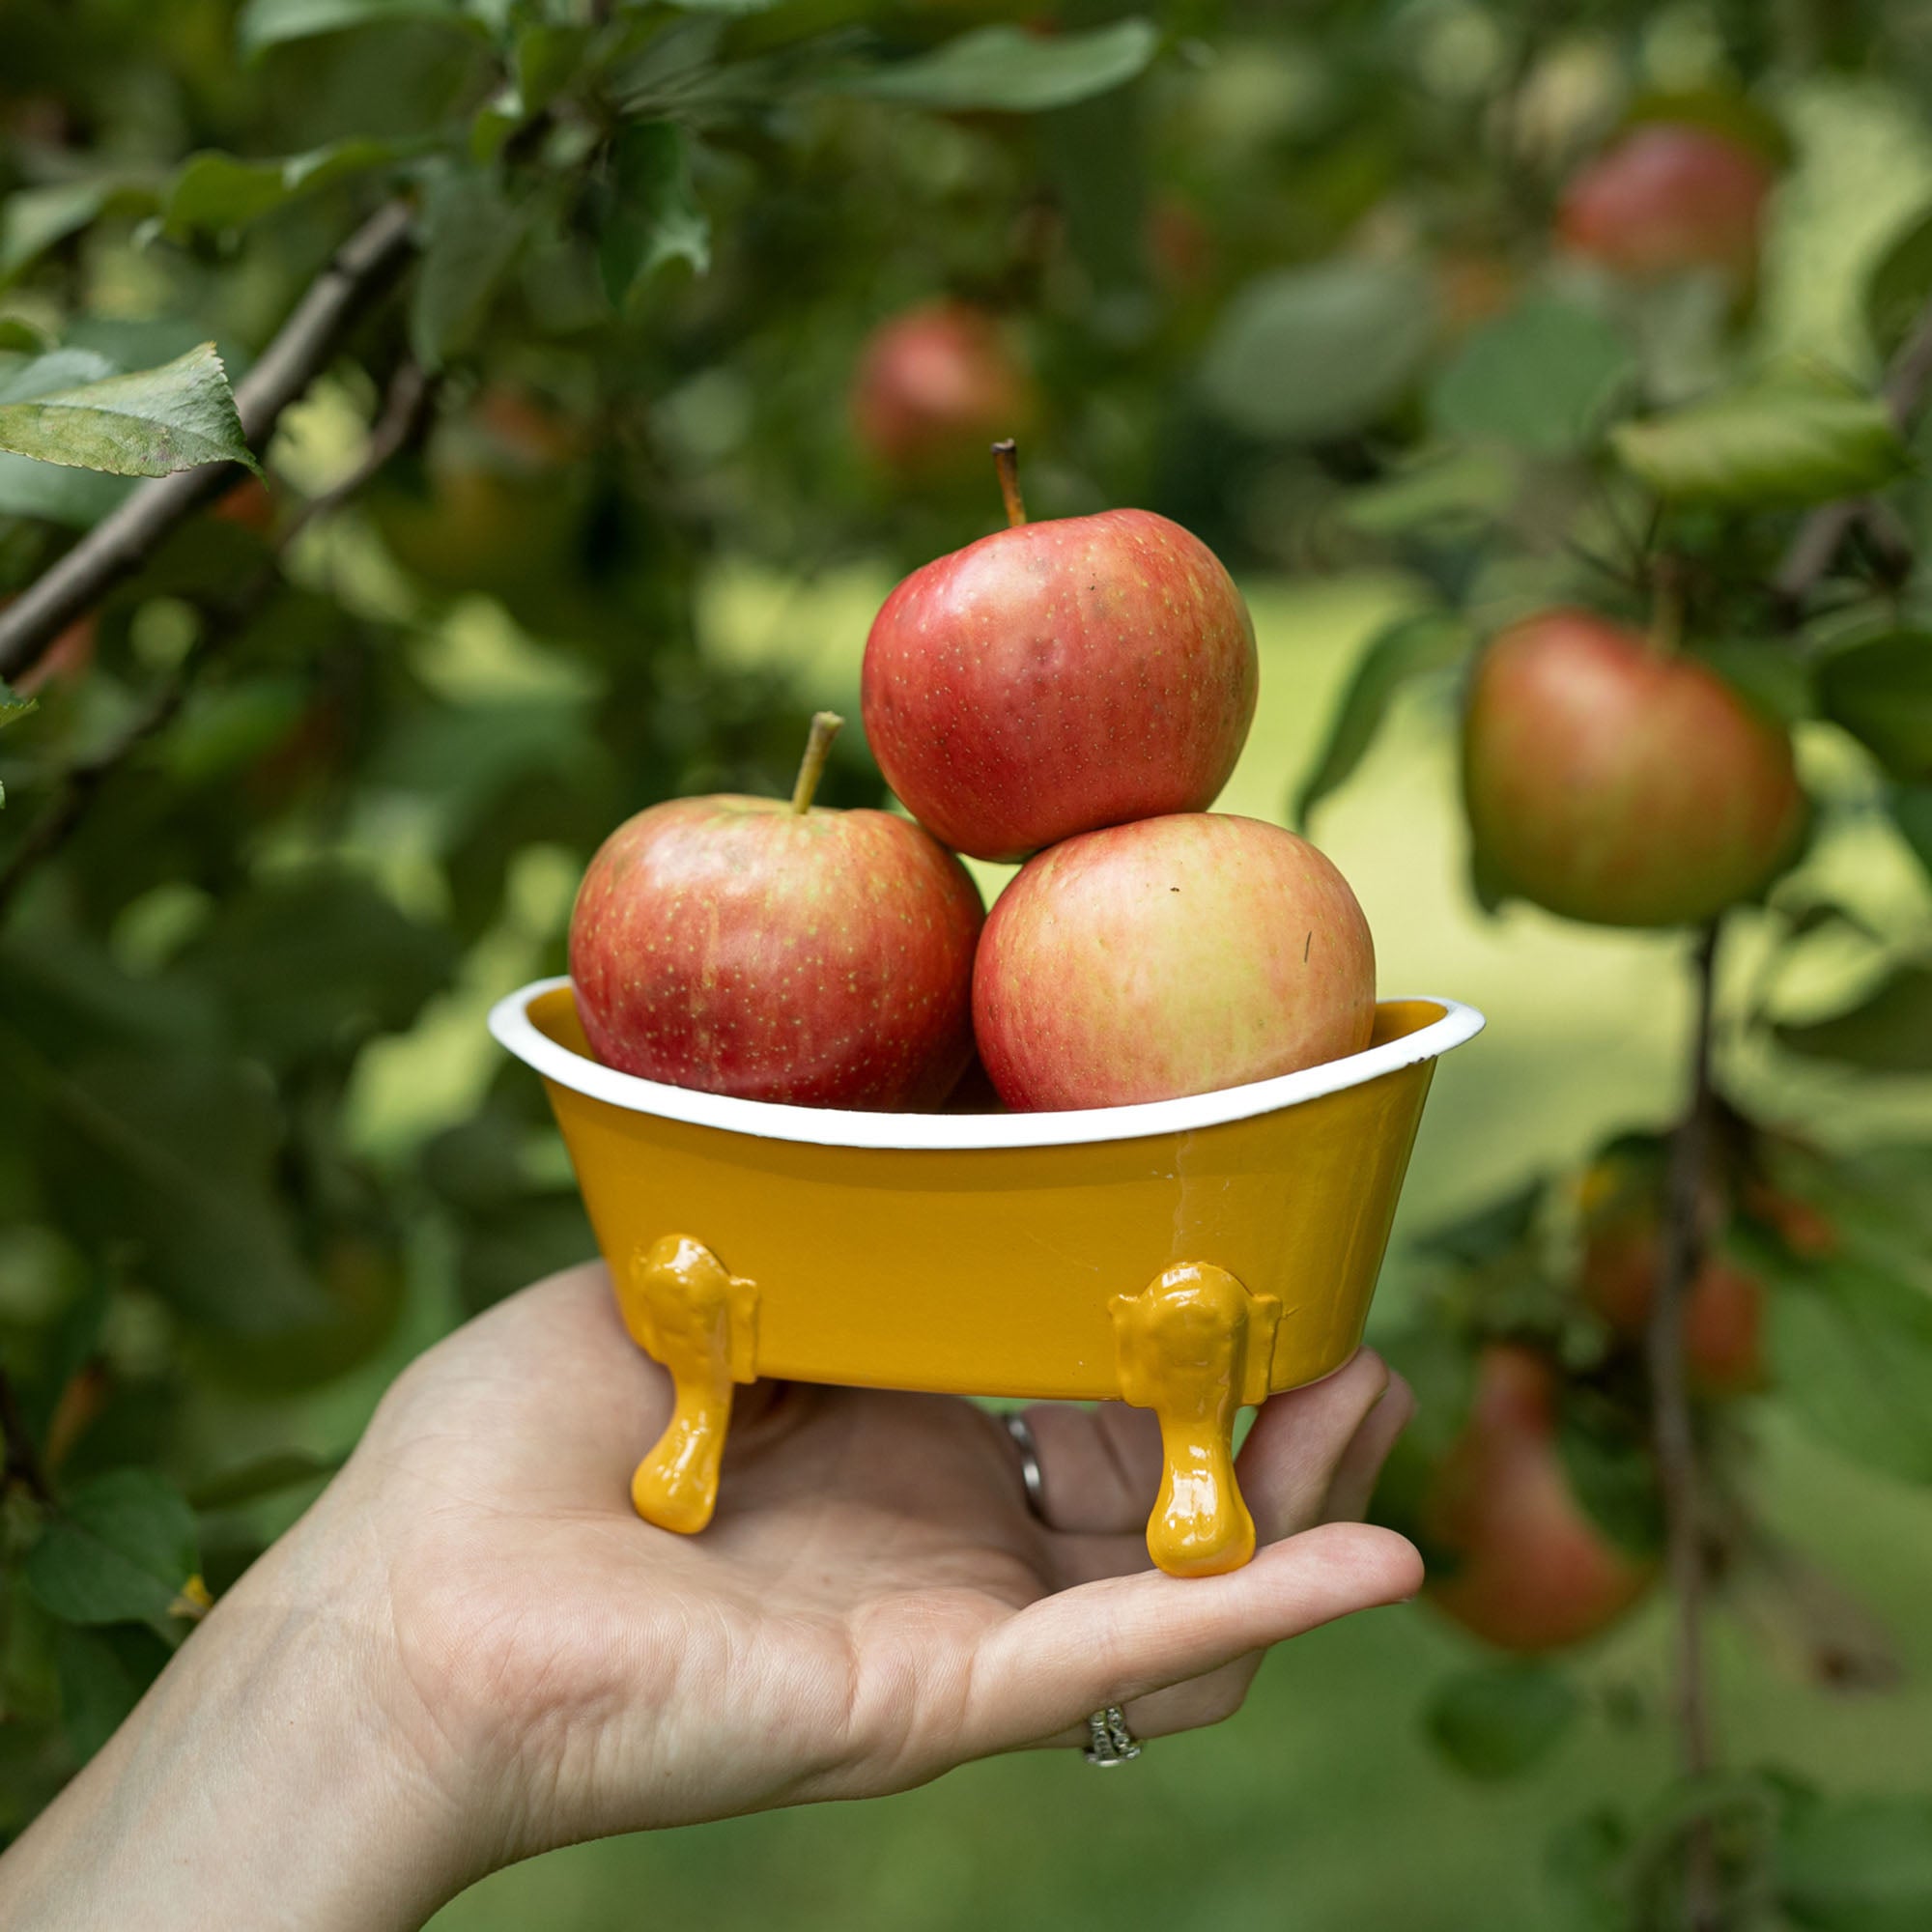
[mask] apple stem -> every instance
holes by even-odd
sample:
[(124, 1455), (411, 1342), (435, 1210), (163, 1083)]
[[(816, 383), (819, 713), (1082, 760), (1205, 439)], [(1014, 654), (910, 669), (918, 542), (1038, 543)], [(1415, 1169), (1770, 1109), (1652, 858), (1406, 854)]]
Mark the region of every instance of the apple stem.
[(812, 716), (808, 742), (791, 797), (791, 811), (801, 815), (809, 811), (825, 768), (833, 740), (844, 723), (842, 717), (829, 711), (819, 711)]
[(994, 442), (991, 446), (1009, 525), (1013, 527), (1024, 525), (1028, 519), (1018, 478), (1016, 440), (1010, 437)]

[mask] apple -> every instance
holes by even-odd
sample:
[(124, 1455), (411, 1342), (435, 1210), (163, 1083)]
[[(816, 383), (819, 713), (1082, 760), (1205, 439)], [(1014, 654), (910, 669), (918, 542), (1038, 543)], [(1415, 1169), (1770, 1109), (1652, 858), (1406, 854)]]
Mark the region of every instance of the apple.
[[(1717, 1253), (1707, 1255), (1688, 1286), (1683, 1305), (1682, 1345), (1686, 1368), (1692, 1386), (1705, 1395), (1721, 1398), (1763, 1387), (1767, 1379), (1764, 1349), (1765, 1291), (1762, 1283)], [(1627, 1211), (1587, 1234), (1579, 1280), (1585, 1299), (1624, 1341), (1640, 1345), (1651, 1314), (1662, 1258), (1662, 1230), (1658, 1215)]]
[(996, 446), (1010, 526), (912, 573), (888, 597), (867, 637), (862, 675), (863, 717), (869, 747), (898, 799), (943, 842), (982, 860), (1014, 860), (1079, 833), (1138, 818), (1204, 810), (1219, 793), (1241, 752), (1257, 702), (1258, 659), (1253, 626), (1241, 594), (1208, 548), (1170, 520), (1134, 508), (1037, 523), (1025, 522), (1010, 441)]
[(1003, 1101), (1015, 1110), (1088, 1108), (1165, 1099), (1265, 1079), (1358, 1051), (1370, 1042), (1375, 1008), (1375, 957), (1368, 923), (1345, 878), (1318, 849), (1280, 827), (1235, 815), (1182, 813), (1138, 820), (1067, 838), (1037, 857), (1007, 886), (987, 921), (973, 977), (974, 1030), (982, 1065)]
[(1033, 413), (1033, 385), (994, 319), (983, 311), (955, 300), (938, 300), (910, 309), (882, 323), (863, 347), (852, 384), (849, 408), (860, 445), (882, 469), (913, 480), (962, 469), (982, 456), (988, 441), (1025, 428)]
[(1436, 1607), (1477, 1635), (1506, 1650), (1529, 1654), (1577, 1644), (1612, 1625), (1637, 1602), (1654, 1580), (1656, 1567), (1619, 1548), (1582, 1509), (1564, 1467), (1557, 1441), (1560, 1381), (1554, 1366), (1526, 1347), (1502, 1342), (1486, 1347), (1478, 1360), (1475, 1397), (1468, 1424), (1439, 1463), (1424, 1502), (1422, 1523), (1428, 1542), (1453, 1557), (1453, 1567), (1430, 1578), (1426, 1593)]
[(386, 484), (374, 499), (379, 529), (396, 561), (437, 590), (451, 593), (486, 591), (507, 601), (522, 620), (538, 627), (555, 621), (558, 597), (581, 573), (577, 552), (588, 480), (571, 426), (545, 404), (513, 387), (484, 389), (467, 409), (439, 420), (423, 453), (421, 489)]
[(978, 891), (963, 867), (914, 823), (882, 810), (833, 811), (810, 804), (838, 719), (819, 713), (791, 800), (724, 795), (668, 801), (636, 814), (605, 840), (586, 870), (571, 917), (568, 962), (590, 1049), (604, 1064), (658, 1082), (776, 1102), (872, 1110), (938, 1107), (957, 1081), (971, 1055), (970, 988), (974, 951), (983, 917)]
[(1755, 270), (1763, 208), (1775, 177), (1765, 159), (1719, 131), (1694, 125), (1660, 122), (1636, 127), (1583, 168), (1568, 186), (1559, 209), (1558, 231), (1570, 247), (1631, 280), (1646, 282), (1698, 268), (1717, 269), (1740, 287), (1749, 282)]
[(1477, 862), (1503, 888), (1561, 915), (1601, 924), (1650, 927), (1702, 923), (1762, 887), (1793, 851), (1806, 817), (1788, 735), (1705, 665), (1656, 646), (1641, 634), (1579, 610), (1551, 610), (1504, 631), (1486, 647), (1474, 672), (1463, 730), (1464, 796)]

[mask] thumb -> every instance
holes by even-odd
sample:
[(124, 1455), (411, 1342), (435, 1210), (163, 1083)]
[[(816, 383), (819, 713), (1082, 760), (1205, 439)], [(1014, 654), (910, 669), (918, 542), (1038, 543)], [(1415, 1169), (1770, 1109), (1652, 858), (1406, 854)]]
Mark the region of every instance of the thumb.
[(1357, 1523), (1333, 1522), (1267, 1546), (1245, 1568), (1217, 1577), (1176, 1578), (1151, 1571), (1104, 1578), (1037, 1601), (989, 1633), (975, 1658), (962, 1739), (968, 1756), (978, 1757), (1040, 1743), (1084, 1722), (1088, 1714), (1202, 1675), (1229, 1662), (1357, 1610), (1406, 1601), (1421, 1587), (1424, 1568), (1413, 1546), (1393, 1532)]

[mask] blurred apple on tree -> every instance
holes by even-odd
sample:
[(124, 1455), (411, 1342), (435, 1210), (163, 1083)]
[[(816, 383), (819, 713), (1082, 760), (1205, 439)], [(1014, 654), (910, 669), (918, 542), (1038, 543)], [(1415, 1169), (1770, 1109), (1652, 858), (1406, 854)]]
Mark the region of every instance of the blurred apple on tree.
[(895, 476), (916, 481), (968, 471), (994, 440), (1025, 433), (1036, 413), (1032, 381), (997, 320), (983, 310), (954, 299), (923, 303), (882, 322), (864, 346), (852, 382), (850, 405), (854, 433), (868, 458)]
[(1764, 205), (1776, 179), (1769, 162), (1734, 138), (1710, 127), (1661, 121), (1636, 126), (1579, 171), (1565, 191), (1557, 221), (1561, 238), (1573, 250), (1640, 283), (1697, 269), (1715, 270), (1741, 288), (1755, 274)]
[(1504, 1650), (1532, 1654), (1577, 1644), (1612, 1626), (1637, 1603), (1656, 1578), (1656, 1564), (1618, 1548), (1584, 1509), (1566, 1471), (1558, 1445), (1561, 1378), (1553, 1364), (1530, 1349), (1510, 1342), (1487, 1347), (1478, 1358), (1476, 1390), (1468, 1423), (1440, 1464), (1423, 1506), (1423, 1524), (1431, 1545), (1450, 1556), (1449, 1566), (1432, 1571), (1426, 1593), (1434, 1605), (1485, 1640)]

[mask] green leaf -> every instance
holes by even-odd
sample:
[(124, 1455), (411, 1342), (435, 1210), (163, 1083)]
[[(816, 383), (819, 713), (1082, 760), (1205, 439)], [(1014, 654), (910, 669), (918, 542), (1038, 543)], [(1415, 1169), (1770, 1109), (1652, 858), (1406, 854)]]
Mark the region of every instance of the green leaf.
[(1865, 321), (1872, 345), (1881, 361), (1889, 361), (1901, 348), (1932, 300), (1932, 209), (1903, 229), (1879, 262), (1867, 282), (1864, 304)]
[(182, 953), (179, 966), (212, 989), (229, 1010), (239, 1042), (277, 1065), (333, 1050), (345, 1051), (372, 1034), (402, 1031), (456, 970), (457, 951), (448, 934), (407, 918), (369, 884), (343, 872), (319, 870), (293, 879), (275, 880), (234, 898)]
[(1747, 1239), (1750, 1260), (1772, 1286), (1770, 1341), (1776, 1384), (1792, 1412), (1817, 1436), (1861, 1463), (1906, 1481), (1932, 1485), (1932, 1297), (1922, 1288), (1864, 1260), (1847, 1257), (1797, 1264), (1769, 1240)]
[(251, 1340), (327, 1329), (337, 1312), (300, 1259), (278, 1189), (277, 1162), (283, 1155), (283, 1123), (265, 1076), (219, 1058), (99, 1053), (68, 1072), (26, 1065), (30, 1079), (37, 1071), (53, 1127), (41, 1168), (59, 1214), (101, 1252), (124, 1249), (141, 1279), (188, 1319), (214, 1332)]
[(1614, 326), (1591, 310), (1548, 296), (1533, 296), (1514, 310), (1477, 327), (1435, 382), (1431, 398), (1432, 420), (1443, 435), (1470, 440), (1496, 442), (1536, 456), (1558, 457), (1582, 449), (1594, 441), (1606, 413), (1636, 373), (1634, 353)]
[(1526, 1243), (1533, 1230), (1547, 1185), (1541, 1176), (1513, 1192), (1488, 1203), (1449, 1223), (1437, 1224), (1416, 1236), (1413, 1244), (1418, 1254), (1470, 1267), (1486, 1265)]
[(32, 400), (79, 384), (89, 384), (118, 374), (116, 364), (99, 352), (83, 347), (71, 346), (50, 351), (23, 362), (14, 362), (0, 371), (0, 404)]
[(188, 157), (173, 181), (162, 206), (162, 228), (172, 237), (242, 227), (302, 195), (392, 161), (400, 151), (397, 144), (372, 138), (339, 142), (284, 159), (246, 160), (219, 151), (207, 151)]
[[(0, 678), (0, 730), (38, 709), (38, 698), (17, 695), (4, 680)], [(6, 801), (4, 785), (0, 785), (0, 809), (4, 809)]]
[(1830, 380), (1803, 381), (1787, 374), (1709, 397), (1663, 415), (1620, 425), (1611, 432), (1610, 442), (1625, 467), (1667, 500), (1747, 510), (1812, 504), (1869, 492), (1904, 472), (1910, 456), (1881, 400)]
[(1932, 967), (1914, 962), (1895, 967), (1874, 989), (1848, 1009), (1825, 1019), (1801, 1024), (1783, 1023), (1776, 1028), (1776, 1040), (1784, 1049), (1806, 1057), (1842, 1062), (1875, 1073), (1911, 1074), (1932, 1072)]
[(76, 529), (89, 528), (116, 508), (135, 485), (134, 480), (0, 453), (0, 515), (32, 518)]
[(1231, 303), (1207, 352), (1201, 377), (1208, 401), (1228, 422), (1251, 434), (1283, 439), (1312, 439), (1359, 429), (1374, 421), (1408, 388), (1428, 354), (1435, 332), (1434, 282), (1417, 268), (1395, 263), (1347, 260), (1274, 272), (1251, 282)]
[(461, 0), (247, 0), (236, 21), (237, 45), (246, 58), (277, 44), (370, 24), (415, 20), (444, 20), (459, 26), (469, 26)]
[(1466, 448), (1445, 454), (1435, 454), (1347, 494), (1337, 514), (1348, 526), (1371, 537), (1397, 537), (1435, 526), (1444, 531), (1485, 522), (1502, 513), (1516, 493), (1517, 481), (1511, 465), (1493, 449)]
[(960, 36), (927, 54), (843, 80), (838, 91), (936, 110), (958, 111), (1037, 112), (1065, 106), (1112, 90), (1138, 76), (1151, 63), (1161, 36), (1150, 21), (1130, 17), (1097, 29), (1042, 37), (1009, 25), (991, 26)]
[(1593, 1520), (1626, 1552), (1642, 1558), (1656, 1555), (1662, 1547), (1663, 1524), (1655, 1465), (1649, 1441), (1627, 1413), (1581, 1388), (1565, 1405), (1559, 1422), (1558, 1448), (1564, 1468), (1579, 1502)]
[(1932, 876), (1932, 784), (1893, 787), (1889, 804), (1894, 823), (1928, 874)]
[(45, 388), (37, 373), (49, 364), (86, 352), (60, 352), (30, 364), (0, 387), (0, 449), (49, 462), (121, 475), (157, 476), (211, 462), (232, 461), (259, 469), (245, 441), (222, 362), (211, 342), (157, 369), (83, 381), (76, 386)]
[(1863, 743), (1894, 777), (1913, 783), (1932, 783), (1932, 632), (1896, 632), (1857, 643), (1825, 659), (1816, 671), (1816, 688), (1821, 712)]
[(1811, 668), (1793, 651), (1760, 638), (1697, 641), (1690, 647), (1690, 653), (1718, 672), (1767, 716), (1790, 725), (1816, 713), (1816, 696)]
[(55, 1626), (54, 1658), (60, 1693), (63, 1727), (74, 1755), (83, 1762), (99, 1750), (120, 1726), (171, 1658), (173, 1649), (151, 1630), (138, 1624), (90, 1628), (66, 1623)]
[(1571, 1681), (1558, 1670), (1537, 1664), (1504, 1664), (1458, 1674), (1439, 1684), (1430, 1701), (1424, 1721), (1434, 1742), (1460, 1770), (1483, 1780), (1497, 1780), (1519, 1776), (1548, 1754), (1574, 1722), (1581, 1702)]
[[(0, 730), (38, 708), (38, 699), (31, 696), (22, 696), (14, 692), (0, 678)], [(6, 801), (4, 785), (0, 785), (0, 809), (4, 809)]]
[(692, 194), (689, 143), (681, 130), (667, 121), (626, 123), (612, 140), (598, 213), (598, 262), (605, 288), (612, 305), (621, 310), (636, 288), (664, 263), (682, 259), (699, 275), (709, 270), (710, 223)]
[(188, 1500), (195, 1511), (205, 1513), (238, 1508), (296, 1487), (320, 1482), (334, 1474), (345, 1463), (347, 1451), (327, 1458), (297, 1448), (269, 1453), (202, 1481), (191, 1489)]
[(1932, 1921), (1932, 1801), (1916, 1795), (1824, 1800), (1799, 1809), (1782, 1832), (1776, 1853), (1776, 1888), (1786, 1915), (1808, 1932), (1919, 1932)]
[(1297, 793), (1293, 805), (1294, 822), (1304, 828), (1315, 806), (1348, 780), (1366, 755), (1399, 691), (1409, 679), (1462, 663), (1473, 639), (1466, 620), (1453, 611), (1428, 611), (1397, 619), (1377, 635), (1366, 647), (1330, 724), (1328, 735), (1314, 767)]
[(0, 317), (0, 353), (38, 355), (44, 354), (52, 347), (51, 339), (33, 324), (20, 317)]
[(424, 249), (413, 291), (409, 323), (412, 351), (425, 369), (439, 371), (449, 355), (462, 352), (474, 339), (498, 286), (523, 242), (526, 214), (507, 202), (488, 176), (475, 172), (448, 172), (436, 179), (423, 208)]
[(140, 1622), (166, 1628), (199, 1564), (194, 1515), (177, 1489), (151, 1471), (124, 1467), (98, 1477), (75, 1490), (25, 1559), (24, 1574), (29, 1589), (46, 1611), (64, 1622), (86, 1626)]
[(8, 197), (0, 213), (0, 286), (13, 279), (53, 245), (93, 222), (112, 205), (140, 213), (153, 204), (149, 190), (119, 177), (98, 177), (19, 190)]

